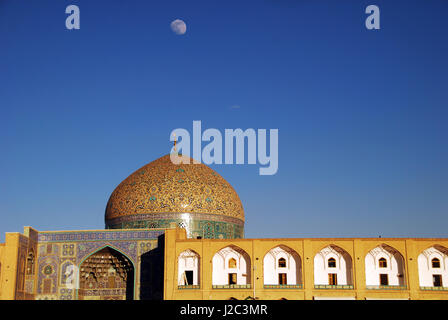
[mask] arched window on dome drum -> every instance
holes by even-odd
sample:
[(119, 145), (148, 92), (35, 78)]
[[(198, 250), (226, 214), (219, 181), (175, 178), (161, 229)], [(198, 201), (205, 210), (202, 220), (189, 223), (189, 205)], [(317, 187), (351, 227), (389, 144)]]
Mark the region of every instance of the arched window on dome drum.
[(330, 258), (329, 260), (328, 258), (328, 267), (331, 268), (336, 268), (336, 260), (334, 258)]
[(278, 266), (279, 268), (283, 268), (286, 267), (286, 259), (282, 258), (281, 257), (278, 261)]
[(440, 268), (440, 260), (438, 258), (434, 258), (431, 260), (432, 264), (432, 268)]
[(387, 260), (384, 258), (380, 258), (379, 261), (379, 267), (382, 268), (387, 268)]
[(236, 268), (237, 266), (236, 260), (234, 258), (230, 258), (232, 259), (229, 259), (228, 264), (228, 268)]

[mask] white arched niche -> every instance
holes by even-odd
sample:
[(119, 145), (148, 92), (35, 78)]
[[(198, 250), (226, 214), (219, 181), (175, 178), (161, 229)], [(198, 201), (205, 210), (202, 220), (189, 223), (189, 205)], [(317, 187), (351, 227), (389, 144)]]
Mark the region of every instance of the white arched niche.
[(212, 286), (230, 285), (234, 286), (247, 285), (251, 284), (251, 264), (249, 255), (239, 247), (231, 245), (220, 250), (213, 256), (212, 263)]
[(335, 245), (329, 245), (316, 254), (314, 258), (314, 283), (316, 288), (323, 286), (335, 286), (352, 288), (353, 284), (352, 275), (352, 259), (348, 252), (341, 248)]
[(448, 291), (448, 249), (445, 247), (439, 245), (435, 245), (423, 251), (418, 257), (419, 284), (422, 289), (439, 289), (444, 288)]
[(366, 284), (367, 288), (371, 287), (388, 286), (405, 286), (404, 265), (404, 259), (400, 252), (389, 245), (382, 244), (369, 251), (365, 258), (365, 268)]
[(281, 245), (271, 249), (271, 250), (267, 252), (263, 260), (263, 265), (264, 285), (299, 285), (302, 283), (301, 274), (301, 259), (297, 252), (287, 246)]
[(192, 250), (186, 250), (179, 254), (178, 261), (178, 286), (188, 286), (192, 285), (197, 286), (199, 285), (199, 255)]

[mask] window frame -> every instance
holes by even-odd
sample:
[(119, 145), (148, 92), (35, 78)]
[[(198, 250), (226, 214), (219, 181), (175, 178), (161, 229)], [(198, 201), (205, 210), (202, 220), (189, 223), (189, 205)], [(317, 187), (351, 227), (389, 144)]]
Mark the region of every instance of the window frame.
[(237, 273), (228, 273), (228, 284), (231, 285), (237, 285), (238, 283), (238, 278)]
[[(435, 274), (431, 275), (433, 276), (433, 287), (442, 287), (443, 285), (442, 279), (442, 275), (440, 274)], [(436, 285), (436, 279), (438, 279), (438, 284), (440, 285)]]
[(338, 284), (337, 273), (328, 273), (328, 284), (331, 285), (336, 285)]
[[(184, 270), (185, 275), (185, 279), (186, 285), (194, 285), (194, 270)], [(191, 274), (191, 283), (189, 283), (187, 273), (190, 274)]]
[[(228, 269), (236, 269), (237, 267), (237, 262), (235, 258), (231, 257), (228, 261)], [(234, 261), (234, 265), (233, 267), (233, 263)]]
[(278, 284), (281, 285), (287, 285), (287, 273), (278, 273)]
[[(440, 263), (440, 259), (436, 258), (432, 258), (434, 259), (431, 259), (431, 267), (434, 269), (440, 269), (441, 265)], [(437, 266), (434, 265), (436, 264)]]
[(383, 257), (378, 260), (378, 264), (379, 268), (386, 268), (388, 267), (388, 263), (386, 258)]
[[(287, 263), (285, 258), (282, 257), (278, 259), (278, 267), (281, 268), (285, 268), (287, 267)], [(283, 264), (285, 265), (282, 265)]]
[[(336, 259), (332, 257), (327, 260), (327, 264), (328, 268), (336, 268), (337, 266)], [(334, 267), (333, 265), (334, 262)]]

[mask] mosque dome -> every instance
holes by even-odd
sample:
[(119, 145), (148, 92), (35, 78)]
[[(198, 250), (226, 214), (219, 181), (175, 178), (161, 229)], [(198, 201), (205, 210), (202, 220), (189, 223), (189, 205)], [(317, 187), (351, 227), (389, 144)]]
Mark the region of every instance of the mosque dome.
[(193, 164), (192, 159), (184, 156), (190, 163), (173, 164), (168, 154), (137, 170), (119, 184), (110, 197), (106, 209), (105, 217), (106, 229), (152, 228), (171, 228), (176, 226), (185, 227), (188, 237), (219, 238), (242, 238), (244, 234), (244, 214), (243, 207), (238, 195), (230, 184), (214, 170), (204, 164)]

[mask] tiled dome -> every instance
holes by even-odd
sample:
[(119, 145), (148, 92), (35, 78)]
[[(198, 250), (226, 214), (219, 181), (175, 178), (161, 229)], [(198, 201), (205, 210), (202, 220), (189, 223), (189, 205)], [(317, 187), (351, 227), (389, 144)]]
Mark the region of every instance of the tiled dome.
[[(188, 158), (190, 164), (173, 164), (169, 155), (165, 155), (134, 172), (120, 184), (113, 192), (107, 204), (105, 218), (107, 228), (163, 228), (172, 226), (173, 222), (185, 227), (191, 232), (190, 236), (195, 236), (229, 238), (242, 237), (244, 221), (244, 211), (239, 197), (231, 185), (215, 171), (204, 164), (193, 164), (192, 159)], [(237, 229), (227, 225), (228, 223), (238, 225)]]

